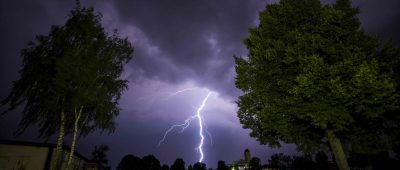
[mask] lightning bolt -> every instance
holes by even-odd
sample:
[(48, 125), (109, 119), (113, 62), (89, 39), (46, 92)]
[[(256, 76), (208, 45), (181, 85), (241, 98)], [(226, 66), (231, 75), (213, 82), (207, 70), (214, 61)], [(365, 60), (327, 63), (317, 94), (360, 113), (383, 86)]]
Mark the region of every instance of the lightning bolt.
[(161, 92), (161, 94), (165, 94), (169, 96), (165, 97), (162, 97), (161, 100), (166, 100), (173, 96), (177, 96), (178, 94), (183, 93), (185, 92), (195, 90), (192, 88), (185, 88), (187, 89), (183, 89), (175, 92)]
[(169, 94), (172, 96), (175, 96), (179, 94), (184, 92), (193, 90), (193, 88), (187, 88), (173, 93), (170, 92)]
[(181, 129), (180, 133), (182, 133), (190, 124), (190, 122), (196, 118), (197, 118), (197, 115), (193, 115), (195, 116), (192, 116), (186, 119), (183, 124), (175, 124), (170, 127), (164, 134), (162, 139), (158, 142), (158, 147), (164, 142), (168, 134), (169, 133), (175, 128), (180, 127)]
[(204, 154), (203, 155), (203, 151), (202, 148), (204, 139), (203, 130), (203, 122), (201, 114), (200, 116), (201, 111), (204, 107), (206, 102), (211, 94), (211, 92), (209, 92), (206, 97), (203, 101), (200, 107), (198, 108), (197, 113), (196, 115), (199, 122), (200, 129), (199, 132), (201, 139), (199, 144), (197, 148), (199, 151), (201, 156), (200, 157), (199, 162), (202, 162)]
[[(211, 144), (212, 142), (211, 134), (208, 132), (207, 127), (203, 118), (201, 115), (201, 112), (205, 106), (206, 103), (209, 97), (212, 93), (213, 92), (208, 92), (207, 96), (204, 98), (201, 104), (197, 109), (196, 114), (189, 117), (190, 118), (185, 119), (184, 123), (180, 124), (175, 124), (170, 127), (164, 134), (162, 139), (158, 142), (158, 147), (164, 142), (167, 136), (173, 129), (177, 128), (181, 128), (180, 134), (181, 133), (190, 125), (190, 123), (195, 119), (197, 119), (199, 124), (199, 131), (200, 141), (197, 147), (196, 146), (196, 150), (198, 150), (200, 154), (199, 162), (202, 162), (204, 157), (203, 146), (205, 137), (203, 131), (207, 131), (206, 132), (210, 137)], [(185, 89), (172, 94), (177, 94), (188, 90), (189, 89)], [(204, 126), (205, 128), (202, 127)]]

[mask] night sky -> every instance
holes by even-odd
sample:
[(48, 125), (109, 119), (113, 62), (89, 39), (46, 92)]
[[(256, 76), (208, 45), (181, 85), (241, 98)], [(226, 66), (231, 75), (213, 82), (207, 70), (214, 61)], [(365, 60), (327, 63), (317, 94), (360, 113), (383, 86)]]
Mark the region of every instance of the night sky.
[[(218, 159), (228, 163), (242, 158), (244, 149), (249, 148), (254, 156), (258, 156), (265, 164), (270, 155), (280, 152), (296, 155), (296, 148), (292, 145), (285, 145), (280, 149), (272, 149), (266, 146), (259, 145), (255, 139), (249, 137), (249, 131), (243, 129), (236, 116), (237, 107), (235, 101), (241, 93), (234, 85), (235, 76), (233, 56), (247, 56), (247, 51), (242, 42), (246, 38), (248, 29), (258, 24), (258, 12), (264, 9), (266, 4), (276, 2), (263, 0), (238, 0), (234, 1), (222, 0), (123, 0), (114, 1), (104, 0), (92, 1), (88, 0), (81, 3), (86, 6), (93, 6), (97, 12), (101, 12), (103, 25), (108, 32), (118, 28), (122, 36), (128, 37), (135, 49), (133, 58), (126, 66), (122, 77), (129, 80), (129, 90), (125, 91), (120, 101), (121, 113), (116, 119), (117, 129), (113, 134), (95, 132), (85, 138), (79, 138), (78, 151), (89, 158), (94, 145), (105, 144), (111, 148), (107, 155), (114, 168), (125, 154), (132, 154), (141, 157), (151, 154), (155, 155), (161, 163), (171, 165), (176, 158), (183, 158), (187, 165), (197, 162), (200, 156), (195, 148), (200, 140), (197, 121), (193, 121), (191, 126), (182, 133), (178, 130), (172, 131), (161, 146), (157, 147), (158, 142), (171, 124), (183, 123), (186, 118), (192, 116), (209, 90), (213, 92), (206, 104), (202, 113), (212, 137), (212, 145), (209, 136), (206, 136), (204, 148), (205, 155), (204, 162), (209, 167), (216, 167)], [(76, 3), (71, 0), (1, 0), (0, 7), (0, 99), (4, 99), (10, 92), (12, 81), (19, 78), (18, 71), (21, 65), (20, 50), (38, 34), (47, 34), (51, 25), (62, 25), (66, 21), (66, 16)], [(359, 16), (364, 30), (371, 35), (378, 36), (385, 40), (392, 38), (399, 44), (400, 40), (400, 0), (354, 0), (353, 4), (360, 7), (361, 11)], [(21, 136), (16, 138), (12, 136), (21, 117), (20, 109), (0, 117), (0, 139), (39, 141), (35, 127), (30, 128)], [(176, 95), (170, 94), (186, 88), (192, 89)], [(55, 142), (53, 137), (49, 142)], [(333, 1), (323, 1), (328, 3)]]

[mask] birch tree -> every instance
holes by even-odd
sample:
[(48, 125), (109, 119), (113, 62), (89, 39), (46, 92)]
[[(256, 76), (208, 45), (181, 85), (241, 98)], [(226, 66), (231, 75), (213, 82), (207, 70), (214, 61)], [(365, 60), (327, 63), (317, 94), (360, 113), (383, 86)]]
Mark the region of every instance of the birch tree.
[(20, 72), (21, 78), (14, 82), (10, 95), (2, 101), (2, 105), (8, 105), (8, 111), (16, 108), (20, 105), (24, 106), (23, 115), (17, 133), (23, 133), (28, 126), (35, 124), (39, 126), (40, 137), (48, 138), (58, 132), (57, 147), (55, 153), (56, 157), (51, 169), (59, 169), (64, 137), (67, 133), (72, 133), (72, 140), (70, 153), (67, 163), (67, 168), (72, 168), (73, 156), (76, 146), (76, 142), (79, 135), (86, 135), (95, 130), (105, 130), (112, 132), (115, 127), (113, 120), (119, 113), (118, 102), (122, 93), (127, 87), (127, 81), (120, 78), (124, 65), (132, 58), (133, 48), (127, 38), (120, 38), (118, 32), (114, 31), (110, 36), (101, 25), (101, 14), (94, 13), (93, 8), (81, 7), (78, 2), (76, 7), (69, 14), (66, 23), (62, 26), (52, 26), (48, 35), (38, 35), (35, 41), (30, 43), (28, 48), (22, 50), (23, 63)]

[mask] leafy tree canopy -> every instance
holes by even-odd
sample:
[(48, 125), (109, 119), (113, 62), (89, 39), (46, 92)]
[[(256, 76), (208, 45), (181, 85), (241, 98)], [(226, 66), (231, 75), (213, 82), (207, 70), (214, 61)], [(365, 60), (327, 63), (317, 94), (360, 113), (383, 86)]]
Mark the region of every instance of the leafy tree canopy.
[(95, 145), (94, 151), (92, 153), (92, 161), (94, 161), (105, 164), (108, 164), (108, 162), (107, 158), (106, 153), (109, 149), (110, 148), (106, 145), (100, 144), (102, 145), (96, 146)]
[(358, 9), (352, 7), (349, 0), (337, 0), (335, 4), (329, 5), (322, 5), (319, 0), (282, 0), (278, 3), (267, 5), (266, 9), (259, 14), (260, 23), (257, 27), (249, 29), (249, 37), (244, 41), (249, 53), (247, 59), (235, 57), (237, 74), (236, 81), (236, 86), (244, 92), (237, 102), (239, 107), (238, 116), (244, 128), (252, 129), (250, 136), (257, 138), (261, 143), (276, 147), (280, 147), (280, 142), (295, 143), (301, 151), (310, 152), (325, 148), (326, 141), (330, 143), (336, 159), (338, 155), (345, 160), (340, 141), (350, 144), (350, 149), (367, 152), (373, 152), (377, 150), (388, 149), (399, 144), (399, 132), (395, 130), (400, 126), (399, 104), (400, 50), (392, 44), (387, 44), (382, 47), (377, 39), (366, 35), (362, 30), (357, 17)]
[(87, 127), (81, 134), (85, 134), (97, 127), (101, 129), (114, 130), (113, 118), (120, 112), (117, 105), (122, 92), (127, 88), (127, 81), (120, 79), (120, 75), (123, 70), (123, 65), (132, 58), (133, 48), (127, 39), (120, 39), (117, 30), (112, 35), (108, 35), (101, 25), (101, 15), (94, 13), (92, 8), (85, 8), (78, 5), (71, 11), (66, 22), (63, 26), (52, 26), (48, 35), (38, 35), (35, 41), (29, 43), (29, 46), (21, 51), (23, 60), (20, 72), (21, 78), (13, 83), (13, 87), (10, 95), (1, 104), (10, 106), (7, 111), (12, 110), (22, 104), (24, 105), (23, 114), (18, 133), (22, 133), (29, 125), (35, 124), (39, 126), (40, 136), (49, 137), (57, 131), (60, 120), (60, 112), (65, 112), (67, 116), (67, 129), (71, 129), (73, 114), (79, 110), (84, 113), (81, 124)]
[(244, 41), (250, 53), (248, 59), (236, 58), (236, 86), (243, 91), (244, 95), (239, 97), (238, 104), (239, 108), (238, 115), (244, 127), (252, 129), (251, 136), (256, 137), (261, 143), (279, 147), (279, 141), (298, 144), (299, 148), (304, 151), (309, 151), (321, 144), (327, 130), (331, 130), (338, 134), (345, 134), (350, 130), (355, 130), (354, 124), (360, 123), (360, 119), (383, 119), (381, 115), (398, 109), (399, 93), (398, 79), (399, 67), (399, 49), (390, 46), (379, 52), (379, 45), (377, 40), (364, 34), (359, 27), (359, 23), (356, 15), (358, 10), (339, 0), (337, 4), (322, 6), (318, 0), (283, 0), (278, 4), (270, 4), (260, 15), (260, 23), (258, 27), (251, 28), (249, 37)]

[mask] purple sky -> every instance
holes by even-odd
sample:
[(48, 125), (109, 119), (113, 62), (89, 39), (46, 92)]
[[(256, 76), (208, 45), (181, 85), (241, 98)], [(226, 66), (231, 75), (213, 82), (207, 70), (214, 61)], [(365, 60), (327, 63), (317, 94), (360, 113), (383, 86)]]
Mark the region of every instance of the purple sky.
[[(120, 102), (122, 110), (116, 120), (117, 126), (115, 133), (110, 135), (95, 133), (79, 140), (78, 151), (89, 157), (94, 145), (105, 144), (111, 146), (108, 156), (112, 166), (116, 166), (124, 155), (133, 154), (140, 157), (153, 154), (164, 164), (170, 165), (178, 157), (184, 158), (186, 165), (196, 163), (200, 156), (195, 149), (199, 141), (197, 121), (182, 134), (177, 130), (172, 132), (161, 146), (156, 145), (170, 125), (183, 122), (187, 117), (192, 116), (209, 90), (213, 92), (202, 113), (214, 140), (212, 146), (207, 136), (204, 145), (205, 157), (204, 162), (210, 167), (215, 167), (219, 159), (228, 163), (242, 158), (244, 149), (249, 148), (254, 156), (260, 157), (264, 164), (271, 155), (278, 152), (296, 153), (294, 145), (286, 145), (280, 149), (273, 149), (258, 144), (256, 140), (248, 136), (249, 131), (243, 129), (236, 116), (236, 99), (241, 93), (234, 86), (235, 75), (233, 55), (246, 56), (247, 52), (242, 42), (247, 35), (248, 28), (258, 25), (258, 12), (264, 8), (266, 4), (276, 1), (256, 0), (239, 0), (235, 1), (219, 0), (125, 0), (112, 1), (106, 0), (86, 1), (82, 4), (92, 6), (103, 15), (103, 25), (107, 30), (118, 29), (122, 36), (127, 36), (134, 46), (135, 50), (133, 59), (126, 65), (123, 77), (129, 80), (129, 90), (125, 92)], [(19, 53), (36, 34), (46, 34), (52, 25), (59, 25), (63, 24), (69, 11), (74, 5), (74, 1), (56, 0), (1, 0), (0, 5), (0, 87), (0, 99), (5, 98), (11, 88), (11, 82), (19, 77), (18, 72), (21, 61)], [(386, 39), (393, 38), (398, 44), (400, 37), (399, 27), (400, 9), (400, 1), (396, 0), (375, 1), (367, 0), (353, 0), (361, 9), (360, 19), (366, 32)], [(13, 138), (12, 134), (21, 116), (18, 110), (0, 118), (0, 139), (13, 139), (33, 141), (39, 141), (34, 127), (27, 130), (25, 134), (18, 138)], [(170, 94), (186, 88), (193, 89), (177, 95)]]

